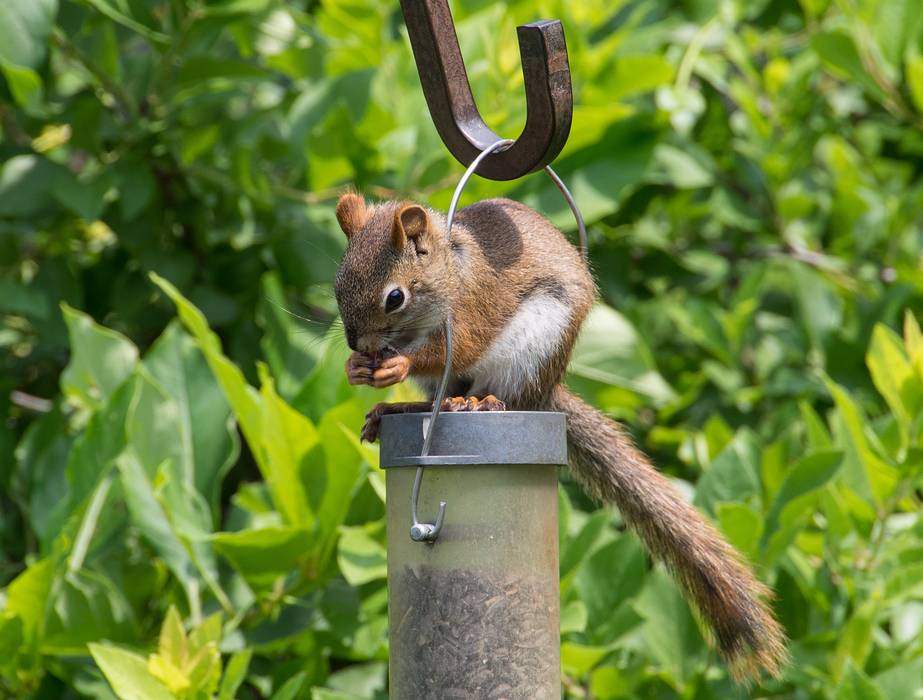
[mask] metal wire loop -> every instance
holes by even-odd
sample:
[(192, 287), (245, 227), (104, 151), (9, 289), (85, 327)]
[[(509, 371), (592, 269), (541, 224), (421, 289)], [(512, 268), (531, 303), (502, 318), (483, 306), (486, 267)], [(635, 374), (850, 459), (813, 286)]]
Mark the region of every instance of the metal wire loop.
[[(419, 522), (417, 509), (423, 474), (425, 466), (417, 466), (412, 490), (411, 503), (412, 526), (410, 532), (411, 539), (415, 541), (434, 542), (438, 536), (444, 521), (446, 502), (441, 500), (435, 522), (431, 523)], [(421, 453), (423, 457), (429, 456), (436, 424), (446, 392), (452, 368), (452, 315), (450, 309), (445, 322), (446, 354), (445, 367), (434, 398), (432, 411)], [(500, 151), (510, 147), (515, 141), (508, 139), (500, 139), (483, 150), (470, 164), (461, 178), (453, 194), (447, 216), (447, 240), (451, 240), (451, 234), (457, 208), (462, 192), (482, 161), (493, 152)], [(587, 261), (587, 235), (583, 218), (571, 193), (563, 182), (550, 166), (545, 166), (545, 171), (565, 198), (577, 222), (582, 260)]]

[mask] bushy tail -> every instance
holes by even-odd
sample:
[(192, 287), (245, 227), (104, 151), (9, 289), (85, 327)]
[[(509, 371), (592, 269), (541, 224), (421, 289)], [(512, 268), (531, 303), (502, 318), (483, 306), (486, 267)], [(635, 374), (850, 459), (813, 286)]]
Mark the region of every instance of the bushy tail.
[(660, 560), (672, 571), (689, 599), (694, 603), (713, 631), (716, 645), (736, 680), (745, 681), (756, 677), (760, 667), (776, 676), (786, 655), (784, 634), (766, 602), (771, 592), (756, 579), (739, 555), (705, 519), (686, 501), (672, 484), (656, 470), (617, 424), (560, 386), (553, 393), (551, 408), (566, 413), (570, 458), (576, 476), (590, 494), (603, 501), (616, 504), (628, 525), (637, 532), (653, 556)]

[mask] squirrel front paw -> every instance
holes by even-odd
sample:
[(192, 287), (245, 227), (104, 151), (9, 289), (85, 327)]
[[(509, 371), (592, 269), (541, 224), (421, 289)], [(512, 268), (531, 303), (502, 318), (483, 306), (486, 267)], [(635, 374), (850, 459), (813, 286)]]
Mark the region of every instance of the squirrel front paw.
[(468, 412), (479, 411), (506, 411), (506, 404), (495, 396), (491, 394), (480, 399), (475, 396), (470, 396), (466, 398), (461, 396), (447, 398), (442, 402), (441, 410), (448, 412), (460, 412), (464, 411)]
[(404, 381), (410, 373), (411, 361), (407, 356), (397, 355), (381, 359), (376, 355), (358, 352), (353, 352), (347, 360), (345, 368), (349, 383), (353, 385), (368, 385), (377, 388), (384, 388)]
[[(371, 443), (378, 439), (380, 429), (381, 419), (384, 415), (417, 412), (429, 412), (432, 408), (432, 402), (404, 402), (400, 403), (380, 403), (373, 407), (366, 415), (365, 423), (360, 434), (360, 439)], [(506, 410), (506, 404), (491, 394), (481, 399), (473, 396), (467, 398), (461, 397), (447, 398), (442, 402), (442, 411), (501, 411)]]
[(364, 424), (360, 434), (360, 440), (371, 443), (375, 442), (378, 438), (382, 416), (387, 413), (388, 404), (383, 403), (379, 403), (370, 410), (366, 415)]

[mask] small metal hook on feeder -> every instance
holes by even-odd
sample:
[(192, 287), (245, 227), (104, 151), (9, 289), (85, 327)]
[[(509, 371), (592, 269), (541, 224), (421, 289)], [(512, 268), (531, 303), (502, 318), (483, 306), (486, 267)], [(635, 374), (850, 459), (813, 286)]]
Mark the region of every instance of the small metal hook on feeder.
[[(521, 134), (510, 147), (487, 158), (476, 171), (480, 176), (495, 180), (512, 180), (545, 167), (560, 153), (569, 135), (573, 108), (572, 86), (563, 28), (559, 20), (545, 20), (522, 25), (517, 28), (524, 77), (527, 111), (526, 124)], [(468, 165), (486, 148), (500, 139), (481, 118), (472, 94), (447, 0), (400, 0), (424, 94), (435, 126), (446, 147), (462, 164)]]
[(423, 523), (419, 522), (417, 514), (417, 507), (423, 472), (423, 467), (419, 466), (417, 469), (412, 490), (411, 510), (412, 520), (412, 524), (410, 532), (411, 539), (417, 542), (425, 541), (430, 542), (435, 541), (441, 529), (443, 524), (446, 506), (446, 501), (440, 501), (438, 513), (434, 523)]

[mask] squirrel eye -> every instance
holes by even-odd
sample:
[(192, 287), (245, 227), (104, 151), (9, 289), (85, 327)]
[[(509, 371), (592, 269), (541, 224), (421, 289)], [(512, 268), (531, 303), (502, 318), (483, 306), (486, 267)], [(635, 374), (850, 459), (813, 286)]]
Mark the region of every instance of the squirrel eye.
[(388, 313), (395, 311), (403, 305), (405, 298), (404, 294), (401, 289), (395, 288), (389, 292), (386, 298), (385, 305), (385, 312)]

